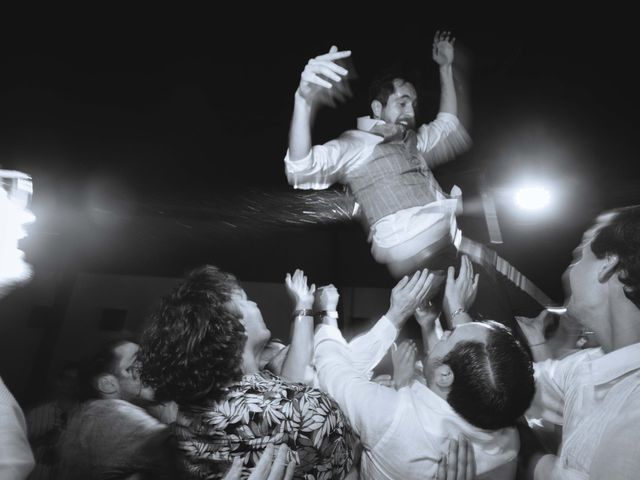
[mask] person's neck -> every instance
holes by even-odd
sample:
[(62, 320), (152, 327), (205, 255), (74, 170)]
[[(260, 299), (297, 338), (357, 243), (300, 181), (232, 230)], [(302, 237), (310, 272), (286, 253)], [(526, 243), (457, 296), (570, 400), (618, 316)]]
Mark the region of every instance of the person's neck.
[(253, 345), (246, 344), (244, 349), (242, 370), (244, 375), (250, 375), (258, 372), (261, 370), (260, 365), (260, 358), (266, 342), (261, 342), (261, 343)]
[(640, 342), (640, 309), (628, 299), (625, 297), (613, 302), (610, 308), (610, 337), (606, 341), (602, 342), (601, 346), (606, 353), (608, 353)]

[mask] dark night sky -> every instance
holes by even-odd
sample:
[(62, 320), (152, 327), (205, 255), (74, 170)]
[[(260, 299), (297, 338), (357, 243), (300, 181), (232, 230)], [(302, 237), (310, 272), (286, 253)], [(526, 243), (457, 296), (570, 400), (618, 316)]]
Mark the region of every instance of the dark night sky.
[[(354, 285), (391, 285), (385, 271), (371, 259), (364, 234), (356, 221), (295, 221), (301, 199), (286, 184), (282, 166), (294, 89), (307, 58), (325, 52), (333, 44), (353, 50), (353, 64), (358, 76), (352, 83), (354, 97), (344, 105), (320, 112), (313, 140), (326, 141), (353, 125), (355, 116), (367, 114), (366, 82), (378, 68), (396, 64), (421, 73), (424, 118), (434, 115), (439, 95), (436, 68), (429, 55), (434, 30), (449, 27), (457, 36), (457, 57), (466, 123), (474, 141), (473, 149), (435, 173), (445, 188), (460, 184), (466, 201), (477, 199), (480, 174), (497, 193), (525, 174), (553, 180), (555, 204), (548, 215), (532, 218), (516, 212), (496, 196), (504, 243), (495, 248), (556, 299), (561, 296), (559, 278), (586, 223), (601, 209), (639, 202), (636, 144), (639, 76), (633, 64), (636, 56), (633, 32), (596, 14), (571, 24), (534, 19), (525, 9), (506, 19), (488, 13), (463, 19), (449, 16), (408, 16), (395, 8), (353, 20), (299, 11), (300, 19), (280, 17), (275, 11), (245, 17), (238, 13), (170, 12), (56, 12), (57, 17), (5, 17), (2, 35), (0, 89), (0, 164), (31, 173), (35, 184), (34, 207), (38, 220), (25, 247), (35, 267), (175, 276), (196, 263), (215, 262), (246, 280), (281, 281), (285, 272), (299, 266), (322, 281)], [(469, 214), (460, 220), (465, 234), (482, 242), (488, 239), (482, 218)]]

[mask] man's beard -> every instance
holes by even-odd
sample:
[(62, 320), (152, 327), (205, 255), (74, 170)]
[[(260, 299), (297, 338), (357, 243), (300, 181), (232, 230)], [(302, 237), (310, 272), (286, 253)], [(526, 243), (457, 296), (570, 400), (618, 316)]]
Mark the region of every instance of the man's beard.
[(415, 119), (412, 117), (399, 117), (395, 122), (396, 125), (400, 125), (402, 127), (406, 130), (415, 130)]

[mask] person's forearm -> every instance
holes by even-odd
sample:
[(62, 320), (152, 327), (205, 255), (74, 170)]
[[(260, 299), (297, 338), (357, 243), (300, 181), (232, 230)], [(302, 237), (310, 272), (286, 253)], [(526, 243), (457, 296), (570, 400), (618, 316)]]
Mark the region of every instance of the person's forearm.
[(312, 359), (313, 351), (314, 320), (312, 316), (299, 316), (294, 318), (294, 322), (292, 328), (292, 337), (290, 346), (282, 367), (281, 375), (291, 381), (304, 383), (308, 380), (306, 375)]
[(431, 350), (439, 340), (436, 333), (435, 326), (429, 326), (425, 327), (421, 326), (421, 330), (423, 343), (423, 348), (426, 355)]
[(457, 116), (458, 112), (457, 103), (457, 98), (453, 76), (453, 69), (451, 65), (444, 65), (439, 68), (440, 74), (441, 95), (439, 113), (449, 113)]
[(371, 329), (353, 339), (348, 343), (354, 369), (359, 372), (366, 375), (375, 368), (384, 357), (397, 336), (398, 330), (382, 323), (381, 318)]
[(289, 156), (290, 160), (295, 161), (300, 160), (308, 156), (311, 150), (312, 144), (311, 136), (312, 112), (312, 107), (308, 104), (306, 100), (296, 93), (294, 103), (294, 108), (289, 135)]

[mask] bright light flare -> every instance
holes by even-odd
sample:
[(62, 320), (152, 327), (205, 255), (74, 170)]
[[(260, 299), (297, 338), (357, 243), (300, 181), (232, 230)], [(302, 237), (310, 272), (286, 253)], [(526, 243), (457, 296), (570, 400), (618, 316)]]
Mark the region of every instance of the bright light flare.
[(515, 199), (516, 205), (525, 210), (534, 211), (542, 210), (550, 204), (551, 200), (551, 195), (548, 189), (539, 186), (521, 187), (515, 194)]

